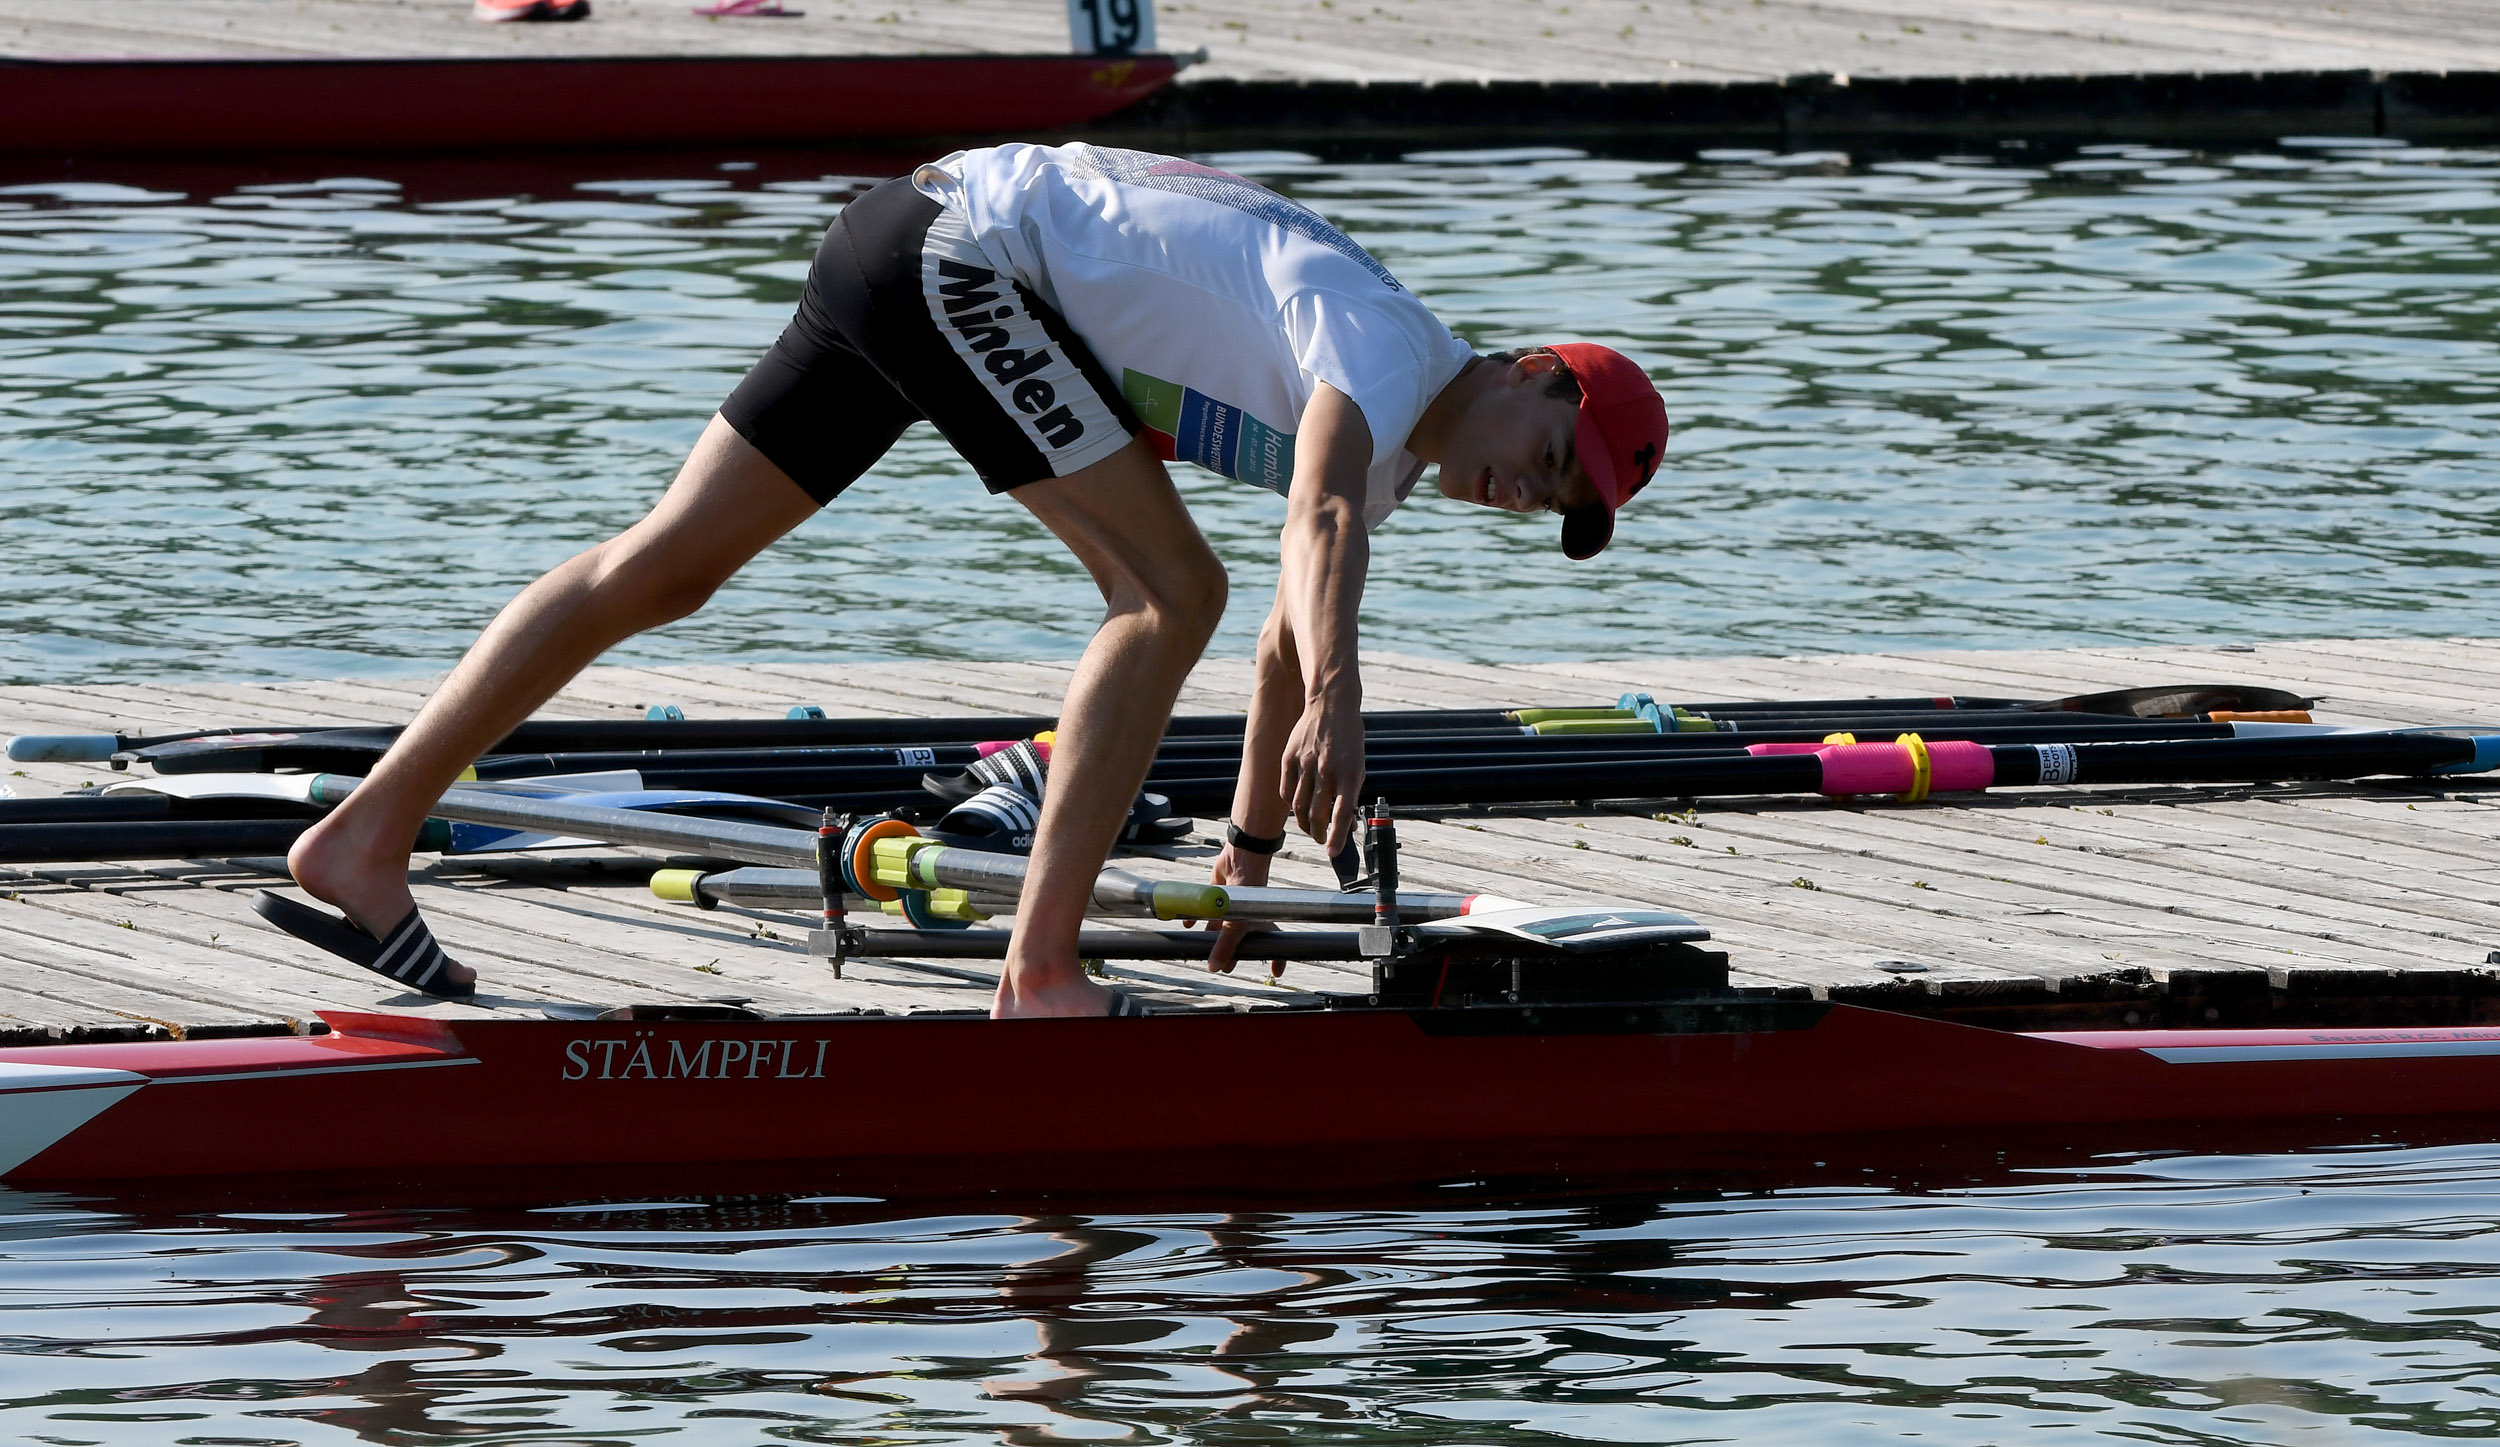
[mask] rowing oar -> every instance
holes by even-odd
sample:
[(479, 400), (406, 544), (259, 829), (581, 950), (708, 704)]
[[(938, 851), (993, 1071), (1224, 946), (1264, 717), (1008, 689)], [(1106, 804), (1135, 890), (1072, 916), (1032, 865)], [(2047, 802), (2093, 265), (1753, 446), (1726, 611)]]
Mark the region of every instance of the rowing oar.
[[(664, 869), (654, 872), (647, 885), (655, 898), (709, 910), (720, 906), (811, 911), (821, 907), (822, 881), (815, 870), (751, 866), (728, 870)], [(929, 927), (952, 929), (1016, 909), (1019, 895), (943, 887), (928, 889), (882, 886), (878, 893), (861, 896), (849, 908), (878, 910)], [(1154, 917), (1151, 896), (1141, 908), (1134, 884), (1111, 893), (1110, 902), (1090, 899), (1086, 913), (1091, 917)], [(1201, 904), (1209, 895), (1167, 896)]]
[[(25, 864), (145, 860), (258, 858), (284, 856), (311, 821), (290, 819), (168, 820), (121, 822), (12, 824), (0, 829), (0, 863)], [(421, 838), (418, 848), (439, 848), (439, 838)]]
[[(1105, 867), (1097, 877), (1091, 900), (1107, 912), (1138, 917), (1214, 920), (1240, 918), (1322, 923), (1368, 924), (1375, 918), (1372, 896), (1313, 890), (1204, 884), (1151, 880), (1115, 867)], [(895, 837), (872, 842), (873, 880), (889, 889), (960, 890), (969, 895), (1009, 901), (1022, 895), (1030, 865), (1026, 857), (953, 848), (927, 838)], [(1478, 895), (1401, 891), (1396, 898), (1399, 919), (1409, 921), (1450, 918), (1468, 914)]]
[[(1643, 759), (1462, 768), (1417, 767), (1367, 770), (1364, 788), (1406, 806), (1442, 807), (1600, 800), (1820, 793), (1835, 796), (1901, 794), (1914, 801), (1935, 792), (2040, 784), (2254, 783), (2485, 771), (2500, 766), (2500, 741), (2467, 729), (2145, 741), (1993, 742), (1976, 739), (1829, 745), (1811, 742), (1752, 745), (1741, 754), (1717, 750)], [(1179, 813), (1206, 814), (1226, 808), (1235, 789), (1232, 775), (1212, 774), (1197, 778), (1155, 777), (1151, 787)], [(1857, 766), (1876, 762), (1878, 783), (1864, 782)]]
[[(561, 753), (669, 748), (887, 747), (978, 742), (1028, 736), (1054, 728), (1053, 717), (994, 715), (939, 718), (821, 718), (687, 720), (532, 720), (517, 727), (496, 743), (488, 753)], [(400, 731), (396, 726), (268, 725), (151, 734), (22, 735), (8, 740), (7, 753), (14, 762), (146, 762), (164, 771), (219, 771), (255, 767), (235, 760), (312, 748), (377, 755), (387, 750)], [(1522, 710), (1472, 709), (1367, 713), (1366, 726), (1377, 731), (1410, 727), (1519, 727)], [(1239, 715), (1203, 715), (1175, 718), (1176, 732), (1239, 731)], [(1632, 716), (1624, 709), (1524, 710), (1537, 717)]]
[[(1365, 714), (1367, 731), (1519, 726), (1632, 719), (1663, 713), (1732, 718), (1752, 713), (1903, 712), (2015, 710), (2102, 713), (2138, 717), (2171, 717), (2220, 711), (2258, 712), (2309, 708), (2311, 700), (2279, 690), (2214, 683), (2129, 689), (2047, 700), (1936, 696), (1849, 700), (1700, 702), (1662, 706), (1645, 694), (1625, 694), (1611, 707), (1383, 711)], [(1035, 734), (1053, 727), (1050, 717), (1005, 715), (934, 718), (827, 718), (796, 711), (785, 719), (533, 720), (517, 726), (489, 753), (614, 751), (656, 748), (746, 748), (965, 743)], [(398, 736), (396, 726), (258, 725), (166, 732), (18, 736), (8, 741), (7, 756), (17, 762), (95, 763), (133, 754), (169, 773), (166, 762), (211, 755), (225, 762), (193, 765), (191, 772), (258, 767), (238, 760), (273, 748), (300, 747), (318, 735), (334, 750), (380, 754)], [(1182, 715), (1171, 720), (1168, 735), (1239, 733), (1243, 723), (1238, 715)]]
[[(2092, 715), (2008, 714), (1841, 716), (1804, 723), (1751, 723), (1730, 733), (1645, 732), (1525, 736), (1514, 732), (1389, 732), (1366, 739), (1367, 756), (1378, 760), (1458, 754), (1483, 761), (1582, 757), (1606, 753), (1633, 755), (1697, 748), (1740, 749), (1749, 742), (1819, 741), (1833, 732), (1874, 733), (1921, 732), (1931, 737), (1970, 737), (1999, 732), (2011, 739), (2058, 739), (2100, 734), (2146, 738), (2234, 737), (2269, 732), (2275, 725), (2137, 719)], [(967, 767), (1005, 743), (911, 748), (703, 749), (492, 755), (479, 761), (473, 773), (483, 780), (525, 779), (542, 775), (634, 771), (656, 787), (664, 777), (670, 787), (705, 787), (692, 781), (715, 772), (785, 770), (830, 780), (851, 779), (866, 787), (930, 770)], [(1237, 763), (1243, 743), (1241, 734), (1166, 738), (1155, 752), (1156, 767), (1216, 761)], [(2334, 725), (2295, 724), (2290, 727), (2330, 733)]]
[[(814, 910), (822, 900), (819, 878), (814, 870), (757, 867), (711, 872), (689, 868), (656, 871), (648, 884), (655, 898), (709, 909), (721, 906), (778, 910)], [(1259, 917), (1364, 924), (1373, 922), (1375, 903), (1370, 895), (1291, 890), (1257, 892), (1226, 886), (1221, 903), (1235, 917), (1253, 917), (1252, 902), (1260, 896), (1287, 896), (1286, 914)], [(939, 921), (966, 922), (1016, 911), (1021, 885), (1016, 892), (894, 885), (889, 889), (913, 889), (927, 896), (923, 908)], [(1210, 918), (1184, 909), (1160, 915), (1151, 900), (1138, 904), (1133, 874), (1112, 891), (1099, 890), (1087, 914), (1098, 917)], [(1400, 893), (1397, 908), (1402, 921), (1425, 919), (1413, 902), (1450, 897)], [(1211, 935), (1178, 936), (1199, 941), (1195, 949), (1154, 957), (1205, 958)], [(1185, 901), (1195, 907), (1214, 907), (1211, 894), (1191, 885)], [(1339, 958), (1339, 953), (1277, 956), (1265, 954), (1270, 940), (1263, 937), (1258, 948), (1263, 958)], [(953, 849), (947, 873), (960, 873), (973, 852)], [(910, 912), (886, 901), (885, 911), (908, 916)], [(1126, 931), (1103, 938), (1106, 943), (1130, 938)], [(976, 856), (1022, 864), (1012, 856)], [(1185, 897), (1174, 892), (1165, 896), (1167, 906)], [(1429, 917), (1463, 917), (1464, 910)], [(1474, 900), (1494, 902), (1491, 896), (1468, 896)], [(1311, 937), (1295, 935), (1273, 938), (1299, 940)], [(1102, 952), (1080, 948), (1088, 956)]]
[[(1653, 774), (1665, 765), (1700, 767), (1711, 759), (1744, 764), (1751, 756), (1729, 736), (1652, 735), (1624, 740), (1511, 741), (1517, 745), (1554, 744), (1512, 754), (1488, 747), (1468, 752), (1403, 754), (1376, 740), (1366, 766), (1371, 785), (1406, 803), (1557, 802), (1603, 797), (1659, 797), (1757, 790), (1681, 784), (1693, 774)], [(787, 768), (768, 765), (752, 768), (653, 769), (638, 775), (644, 787), (723, 791), (850, 813), (929, 808), (921, 770), (859, 767)], [(2232, 742), (2275, 736), (2337, 736), (2322, 726), (2140, 724), (2104, 730), (2038, 721), (1940, 730), (1941, 734), (1991, 744), (2092, 742), (2106, 739)], [(1239, 765), (1237, 753), (1157, 760), (1147, 775), (1147, 789), (1168, 797), (1176, 814), (1219, 814), (1232, 800)], [(1741, 735), (1776, 743), (1821, 745), (1822, 734), (1808, 731)]]
[[(1417, 924), (1426, 933), (1459, 931), (1508, 937), (1544, 949), (1580, 950), (1707, 939), (1710, 932), (1688, 916), (1647, 905), (1601, 900), (1566, 901), (1538, 907), (1490, 895), (1403, 891), (1397, 887), (1393, 820), (1377, 810), (1367, 821), (1364, 853), (1376, 871), (1371, 895), (1263, 887), (1181, 884), (1148, 880), (1108, 867), (1096, 879), (1091, 902), (1102, 913), (1178, 918), (1369, 924), (1381, 935), (1372, 954), (1398, 949), (1393, 930)], [(989, 902), (989, 913), (1013, 909), (1025, 890), (1031, 863), (1024, 858), (963, 849), (902, 833), (869, 832), (851, 844), (853, 868), (863, 854), (868, 859), (866, 884), (889, 891), (907, 891), (925, 898), (943, 891), (961, 891), (973, 903)], [(740, 871), (750, 876), (778, 871)]]
[[(145, 764), (162, 774), (295, 771), (352, 773), (367, 770), (388, 748), (396, 735), (389, 730), (353, 729), (292, 735), (235, 736), (176, 742), (114, 755), (115, 767)], [(1407, 740), (1422, 748), (1464, 741), (1498, 741), (1524, 737), (1590, 733), (1650, 737), (1679, 734), (1642, 718), (1621, 717), (1451, 728), (1366, 728), (1372, 741)], [(896, 739), (878, 745), (838, 746), (868, 748), (881, 755), (924, 755), (964, 762), (963, 747), (1005, 740), (1011, 727), (1048, 720), (1004, 719), (995, 721), (1000, 733), (978, 740), (941, 741)], [(628, 757), (653, 750), (599, 749), (551, 749), (531, 752), (540, 764), (514, 766), (509, 772), (528, 773), (534, 768), (565, 772), (623, 765)], [(1243, 720), (1235, 716), (1223, 719), (1226, 730), (1203, 729), (1170, 735), (1176, 741), (1239, 742)], [(2032, 714), (1977, 712), (1920, 716), (1902, 726), (1927, 726), (1935, 719), (2039, 721)], [(761, 742), (748, 745), (700, 745), (703, 749), (741, 752), (767, 758), (777, 750), (817, 746)], [(1818, 721), (1822, 733), (1844, 728), (1853, 721), (1846, 715)], [(499, 763), (487, 765), (489, 772), (506, 768)], [(490, 761), (514, 756), (497, 752)]]
[[(1743, 751), (1653, 735), (1654, 753), (1546, 751), (1540, 758), (1456, 755), (1374, 761), (1367, 786), (1413, 806), (1788, 793), (1918, 793), (1914, 764), (1899, 785), (1826, 788), (1818, 759), (1913, 758), (1908, 744), (1865, 744), (1833, 751), (1815, 740), (1755, 745)], [(2476, 751), (2492, 745), (2465, 732), (2315, 733), (2283, 728), (2258, 737), (2117, 741), (2071, 738), (2019, 743), (2000, 734), (1920, 741), (1930, 759), (1988, 757), (1993, 783), (2137, 783), (2335, 778), (2488, 768)], [(119, 797), (0, 802), (0, 860), (23, 863), (110, 859), (257, 856), (284, 852), (308, 821), (264, 816), (284, 808), (267, 796), (230, 801), (220, 818), (196, 817), (212, 800), (184, 801), (195, 817), (169, 817), (173, 804)], [(633, 807), (607, 804), (615, 815), (656, 828), (643, 809), (712, 807), (778, 816), (821, 809), (870, 814), (929, 802), (913, 770), (885, 777), (872, 789), (846, 771), (720, 770), (682, 776), (611, 777), (605, 787), (634, 795)], [(1149, 784), (1184, 814), (1220, 813), (1234, 792), (1237, 759), (1153, 770)], [(541, 805), (472, 788), (489, 812), (462, 822), (619, 843), (645, 842), (615, 834), (587, 835), (559, 824), (540, 828)], [(233, 783), (315, 804), (342, 798), (352, 778), (245, 775)], [(514, 848), (528, 841), (464, 829), (425, 837), (419, 847), (455, 853)], [(2023, 777), (2048, 757), (2080, 759), (2081, 774)], [(1971, 770), (1958, 765), (1930, 775), (1927, 793), (1988, 784), (1957, 785)], [(200, 775), (146, 783), (168, 789), (206, 785)], [(655, 836), (663, 848), (686, 844), (674, 833)], [(2154, 730), (2207, 727), (2148, 724)]]
[[(870, 929), (859, 931), (848, 952), (862, 958), (999, 960), (1005, 957), (1012, 934), (999, 929)], [(1094, 960), (1205, 961), (1220, 936), (1218, 931), (1195, 930), (1089, 929), (1079, 931), (1076, 947), (1080, 958)], [(1365, 959), (1359, 930), (1342, 929), (1267, 933), (1256, 937), (1257, 958), (1292, 961), (1351, 961)], [(759, 907), (789, 908), (777, 899)], [(1452, 941), (1434, 940), (1435, 945), (1448, 949)], [(1483, 948), (1499, 948), (1489, 941)]]
[[(1930, 794), (2046, 784), (2133, 785), (2176, 783), (2253, 783), (2477, 772), (2500, 768), (2500, 732), (2457, 729), (2243, 738), (2014, 744), (1961, 740), (1928, 742), (1914, 736), (1890, 743), (1753, 745), (1744, 754), (1571, 765), (1524, 765), (1507, 769), (1421, 769), (1367, 774), (1365, 789), (1407, 805), (1544, 802), (1560, 799), (1655, 798), (1812, 793), (1841, 797), (1891, 794), (1913, 802)], [(1182, 809), (1215, 793), (1174, 781), (1157, 785)]]
[[(521, 796), (457, 787), (447, 790), (430, 812), (437, 819), (596, 839), (613, 844), (652, 847), (804, 871), (821, 886), (818, 833), (780, 826), (652, 814), (565, 799)], [(1099, 873), (1091, 898), (1107, 912), (1151, 918), (1219, 920), (1238, 914), (1260, 919), (1365, 924), (1372, 922), (1374, 904), (1371, 897), (1305, 890), (1236, 887), (1151, 880), (1108, 865)], [(1011, 895), (1021, 889), (1028, 860), (954, 849), (947, 879), (925, 887), (968, 889), (991, 895)], [(1466, 914), (1475, 895), (1416, 893), (1398, 896), (1400, 919), (1434, 919)], [(361, 780), (323, 775), (314, 780), (309, 791), (316, 803), (341, 803)], [(944, 847), (916, 839), (874, 841), (882, 862), (891, 843)]]
[[(1948, 710), (1991, 710), (2092, 713), (2145, 718), (2177, 718), (2214, 713), (2266, 713), (2310, 710), (2315, 699), (2269, 687), (2234, 684), (2187, 684), (2119, 689), (2046, 700), (1944, 696), (1885, 699), (1785, 700), (1660, 705), (1675, 712), (1724, 719), (1771, 713), (1887, 712), (1926, 713)], [(1648, 695), (1625, 695), (1625, 707)]]
[[(1365, 767), (1375, 779), (1395, 779), (1419, 770), (1438, 775), (1454, 771), (1529, 768), (1565, 770), (1601, 764), (1637, 765), (1646, 760), (1744, 756), (1745, 740), (1820, 744), (1828, 737), (1822, 729), (1739, 735), (1661, 735), (1543, 740), (1468, 741), (1433, 750), (1413, 750), (1385, 738), (1369, 741)], [(926, 804), (922, 770), (855, 766), (785, 767), (773, 762), (733, 760), (721, 765), (692, 768), (645, 766), (639, 777), (649, 787), (723, 790), (857, 812)], [(2097, 728), (2036, 721), (2023, 724), (1936, 728), (1930, 736), (2001, 743), (2105, 740), (2222, 739), (2251, 736), (2252, 725), (2184, 725), (2153, 722)], [(1144, 786), (1187, 803), (1182, 812), (1206, 812), (1226, 807), (1239, 767), (1238, 743), (1222, 750), (1166, 749), (1151, 763)], [(979, 781), (958, 777), (930, 790), (951, 801), (975, 790)], [(1556, 792), (1551, 799), (1586, 797)]]
[[(0, 800), (0, 862), (21, 863), (282, 856), (335, 798), (313, 796), (325, 776), (245, 774), (128, 781), (107, 792), (36, 800)], [(794, 822), (818, 820), (822, 811), (773, 800), (709, 790), (644, 789), (634, 778), (608, 775), (587, 789), (580, 779), (487, 787), (637, 811), (680, 811)], [(553, 831), (502, 828), (436, 818), (422, 825), (413, 849), (454, 856), (577, 846), (598, 841)]]

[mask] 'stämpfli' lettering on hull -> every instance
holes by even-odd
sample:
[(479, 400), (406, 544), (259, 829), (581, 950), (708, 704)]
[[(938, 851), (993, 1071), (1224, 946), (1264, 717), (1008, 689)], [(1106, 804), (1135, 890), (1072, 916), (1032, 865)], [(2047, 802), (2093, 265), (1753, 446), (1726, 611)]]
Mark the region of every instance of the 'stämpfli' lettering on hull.
[(635, 1032), (632, 1036), (574, 1040), (565, 1045), (561, 1080), (792, 1080), (824, 1078), (829, 1040), (709, 1038), (698, 1041), (681, 1039), (658, 1040), (652, 1032)]

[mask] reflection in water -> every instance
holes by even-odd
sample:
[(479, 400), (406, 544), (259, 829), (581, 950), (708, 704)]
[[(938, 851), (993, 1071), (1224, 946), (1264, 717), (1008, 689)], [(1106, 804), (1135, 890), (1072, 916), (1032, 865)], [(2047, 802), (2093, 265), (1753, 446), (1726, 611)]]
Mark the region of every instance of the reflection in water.
[(1884, 1182), (1578, 1199), (1497, 1199), (1458, 1189), (1439, 1205), (1227, 1213), (1160, 1209), (1039, 1215), (901, 1213), (873, 1204), (803, 1201), (376, 1215), (132, 1215), (20, 1197), (0, 1220), (0, 1438), (41, 1442), (974, 1443), (1349, 1441), (1400, 1443), (2011, 1441), (2047, 1429), (2136, 1442), (2343, 1441), (2362, 1431), (2484, 1439), (2500, 1429), (2500, 1147), (2447, 1147), (2121, 1161), (1924, 1188)]
[[(2499, 154), (2353, 142), (2209, 152), (2126, 147), (1860, 163), (1838, 156), (1711, 151), (1692, 161), (1601, 160), (1543, 151), (1338, 165), (1279, 155), (1219, 157), (1333, 214), (1482, 348), (1576, 334), (1619, 343), (1656, 371), (1677, 426), (1671, 461), (1596, 572), (1560, 559), (1546, 526), (1424, 500), (1380, 532), (1364, 627), (1374, 646), (1473, 659), (2487, 631), (2486, 583), (2500, 546)], [(0, 679), (95, 680), (135, 671), (300, 677), (442, 668), (521, 582), (647, 507), (719, 399), (786, 320), (817, 234), (861, 181), (688, 165), (680, 180), (532, 181), (469, 200), (408, 193), (392, 177), (0, 187), (0, 523), (20, 586), (0, 601)], [(763, 559), (701, 615), (626, 646), (620, 661), (1069, 656), (1099, 613), (1076, 565), (1014, 504), (986, 497), (935, 435), (917, 428), (877, 473)], [(1247, 600), (1271, 586), (1278, 500), (1183, 468), (1183, 487)], [(1246, 655), (1260, 610), (1242, 606), (1215, 647)]]

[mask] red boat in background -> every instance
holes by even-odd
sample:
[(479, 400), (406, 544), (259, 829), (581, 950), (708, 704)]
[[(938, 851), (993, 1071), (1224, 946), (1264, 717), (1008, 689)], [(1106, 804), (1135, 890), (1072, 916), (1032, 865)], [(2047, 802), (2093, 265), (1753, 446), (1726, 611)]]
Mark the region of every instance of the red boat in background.
[(445, 153), (486, 150), (757, 145), (793, 146), (1050, 132), (1097, 119), (1140, 101), (1172, 79), (1179, 62), (1171, 55), (1100, 56), (1036, 54), (955, 56), (632, 56), (579, 58), (0, 60), (0, 153), (58, 156), (204, 157), (251, 153)]
[(2272, 1125), (2298, 1145), (2367, 1138), (2376, 1122), (2437, 1116), (2500, 1119), (2500, 1027), (2010, 1032), (1844, 1005), (1738, 996), (1662, 1003), (1430, 1009), (1358, 1007), (1003, 1023), (972, 1017), (657, 1018), (465, 1020), (332, 1012), (327, 1035), (0, 1050), (0, 1180), (13, 1187), (177, 1188), (219, 1178), (287, 1179), (359, 1190), (520, 1179), (545, 1192), (836, 1189), (883, 1195), (999, 1190), (1200, 1190), (1245, 1192), (1394, 1185), (1471, 1177), (1610, 1178), (1878, 1151), (1905, 1140), (2004, 1146), (2070, 1135), (2141, 1146), (2190, 1131)]

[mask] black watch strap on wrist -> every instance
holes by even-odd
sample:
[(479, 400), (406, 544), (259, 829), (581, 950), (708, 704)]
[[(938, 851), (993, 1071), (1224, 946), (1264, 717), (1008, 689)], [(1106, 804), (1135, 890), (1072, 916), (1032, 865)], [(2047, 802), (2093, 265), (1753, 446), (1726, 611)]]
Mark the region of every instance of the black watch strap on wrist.
[(1281, 834), (1271, 837), (1263, 837), (1250, 834), (1243, 830), (1236, 824), (1228, 820), (1224, 837), (1229, 845), (1248, 853), (1269, 856), (1276, 854), (1284, 847), (1285, 835)]

